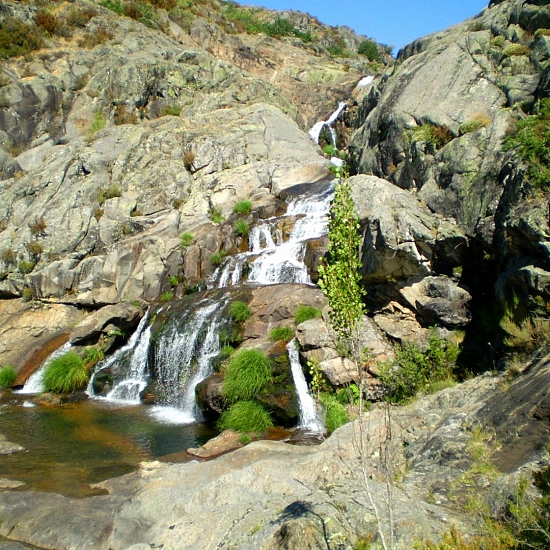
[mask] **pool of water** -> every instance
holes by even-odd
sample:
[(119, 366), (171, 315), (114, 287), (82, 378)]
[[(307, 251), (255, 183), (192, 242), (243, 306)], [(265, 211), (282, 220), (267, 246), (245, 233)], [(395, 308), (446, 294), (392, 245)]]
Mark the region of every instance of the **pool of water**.
[(54, 492), (78, 498), (104, 493), (101, 489), (91, 488), (91, 484), (128, 473), (136, 469), (139, 462), (162, 459), (181, 462), (193, 458), (185, 452), (188, 447), (197, 447), (216, 435), (210, 427), (204, 424), (171, 424), (160, 422), (150, 415), (146, 406), (121, 406), (99, 401), (88, 400), (82, 402), (58, 407), (11, 405), (0, 406), (0, 432), (10, 441), (22, 445), (28, 451), (11, 455), (0, 455), (0, 476), (26, 483), (21, 489)]

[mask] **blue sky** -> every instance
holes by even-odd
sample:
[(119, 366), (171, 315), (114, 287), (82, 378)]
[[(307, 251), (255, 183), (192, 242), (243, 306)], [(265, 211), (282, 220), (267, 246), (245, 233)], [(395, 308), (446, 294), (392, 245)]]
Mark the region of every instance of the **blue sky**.
[(478, 14), (488, 5), (489, 0), (334, 0), (330, 1), (314, 0), (243, 0), (239, 4), (262, 6), (276, 10), (292, 9), (309, 13), (329, 25), (347, 25), (360, 34), (366, 35), (378, 42), (395, 46), (394, 54), (404, 45), (419, 37), (438, 31)]

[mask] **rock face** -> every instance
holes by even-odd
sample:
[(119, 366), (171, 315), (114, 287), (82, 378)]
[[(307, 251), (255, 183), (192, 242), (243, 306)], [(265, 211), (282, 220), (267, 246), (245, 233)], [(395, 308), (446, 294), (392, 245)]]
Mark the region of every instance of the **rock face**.
[[(360, 461), (354, 441), (367, 436), (356, 421), (339, 429), (320, 447), (297, 447), (277, 442), (259, 441), (209, 462), (180, 464), (142, 463), (140, 471), (98, 484), (109, 494), (75, 501), (55, 494), (2, 490), (0, 501), (0, 535), (9, 535), (11, 540), (64, 550), (85, 544), (96, 549), (135, 550), (154, 545), (172, 549), (230, 547), (275, 549), (292, 548), (297, 550), (321, 547), (325, 538), (338, 539), (341, 547), (353, 547), (358, 533), (376, 535), (377, 527), (367, 493), (368, 489), (382, 513), (386, 496), (385, 467), (399, 483), (393, 486), (392, 503), (395, 523), (396, 549), (410, 548), (414, 540), (437, 536), (454, 524), (464, 533), (472, 529), (472, 517), (461, 508), (475, 490), (476, 498), (487, 498), (489, 490), (483, 476), (473, 473), (473, 487), (460, 481), (476, 463), (471, 442), (483, 432), (489, 458), (502, 471), (489, 498), (496, 507), (505, 505), (507, 483), (513, 485), (518, 467), (524, 473), (541, 467), (548, 427), (546, 391), (550, 369), (548, 358), (533, 363), (506, 388), (501, 378), (488, 375), (422, 399), (407, 407), (391, 408), (391, 441), (382, 407), (369, 412), (367, 451), (362, 459), (369, 474), (367, 487), (360, 473)], [(389, 462), (380, 462), (379, 447), (388, 445)]]

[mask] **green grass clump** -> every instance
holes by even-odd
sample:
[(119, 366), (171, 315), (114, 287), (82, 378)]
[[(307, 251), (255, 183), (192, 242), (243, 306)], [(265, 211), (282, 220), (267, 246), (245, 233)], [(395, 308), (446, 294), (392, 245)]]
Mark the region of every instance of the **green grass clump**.
[(227, 366), (225, 378), (222, 391), (223, 396), (228, 402), (233, 403), (240, 401), (248, 400), (263, 388), (272, 378), (269, 359), (260, 350), (252, 349), (247, 350), (242, 350), (233, 354)]
[(21, 260), (18, 265), (18, 268), (21, 273), (25, 275), (31, 273), (36, 265), (34, 261), (31, 261)]
[(296, 325), (297, 325), (308, 320), (321, 317), (321, 311), (315, 307), (304, 305), (299, 305), (296, 309), (294, 316), (294, 320)]
[(241, 200), (234, 205), (233, 210), (234, 213), (242, 214), (246, 215), (250, 213), (252, 208), (252, 204), (251, 201), (247, 200)]
[(267, 411), (259, 404), (253, 401), (241, 401), (231, 406), (228, 410), (223, 412), (218, 422), (217, 426), (220, 431), (229, 429), (234, 430), (240, 433), (259, 432), (263, 432), (272, 427), (273, 427), (273, 422), (268, 411)]
[(349, 417), (345, 408), (337, 399), (334, 394), (326, 393), (320, 393), (320, 401), (326, 411), (325, 424), (325, 428), (329, 434), (335, 431), (339, 427), (349, 422)]
[(249, 229), (249, 225), (246, 221), (242, 220), (237, 220), (234, 225), (234, 228), (237, 235), (242, 236), (246, 235), (248, 233)]
[(246, 303), (242, 301), (237, 300), (237, 301), (232, 302), (229, 308), (229, 313), (231, 317), (235, 322), (239, 323), (243, 323), (251, 317), (252, 312)]
[(97, 199), (100, 206), (104, 204), (107, 200), (112, 198), (121, 197), (122, 193), (120, 187), (116, 185), (112, 185), (108, 187), (101, 187), (98, 192)]
[(270, 331), (268, 336), (269, 340), (274, 342), (281, 341), (286, 343), (294, 338), (294, 331), (289, 327), (276, 327)]
[(161, 301), (163, 302), (167, 302), (171, 300), (172, 300), (173, 296), (174, 296), (172, 292), (171, 291), (167, 291), (161, 294)]
[(525, 118), (517, 123), (515, 133), (506, 137), (504, 141), (504, 150), (513, 150), (528, 165), (528, 180), (537, 188), (548, 189), (550, 185), (550, 97), (541, 100), (538, 114)]
[(68, 353), (54, 359), (45, 370), (44, 377), (44, 386), (46, 391), (57, 393), (69, 393), (81, 390), (85, 388), (89, 377), (83, 360), (79, 354), (75, 352), (68, 352)]
[(12, 365), (8, 365), (0, 368), (0, 388), (6, 389), (10, 389), (13, 385), (14, 382), (17, 375), (16, 371)]
[(441, 148), (451, 141), (454, 137), (448, 126), (444, 124), (440, 125), (429, 123), (424, 123), (408, 131), (408, 136), (411, 142), (426, 142), (432, 145), (437, 149)]
[(177, 117), (181, 114), (181, 110), (182, 110), (180, 105), (167, 105), (162, 111), (162, 116), (173, 116)]
[(219, 207), (211, 206), (208, 214), (209, 218), (213, 223), (217, 224), (222, 222), (225, 218), (220, 208)]
[(180, 235), (180, 242), (182, 247), (184, 248), (190, 246), (194, 238), (192, 234), (188, 232), (185, 232)]
[(507, 57), (518, 56), (523, 56), (523, 55), (527, 56), (531, 53), (529, 47), (519, 44), (510, 44), (504, 48), (502, 52), (503, 56)]
[(222, 251), (212, 254), (210, 260), (211, 258), (212, 265), (216, 267), (220, 265), (227, 254), (226, 252), (222, 250)]
[(106, 116), (101, 112), (97, 112), (88, 130), (88, 134), (91, 135), (96, 133), (101, 130), (106, 126), (107, 120)]

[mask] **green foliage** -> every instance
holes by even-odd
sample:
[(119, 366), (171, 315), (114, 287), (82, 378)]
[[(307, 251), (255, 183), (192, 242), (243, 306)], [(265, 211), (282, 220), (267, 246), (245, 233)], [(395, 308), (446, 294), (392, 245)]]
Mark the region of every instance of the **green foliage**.
[(44, 386), (46, 391), (57, 393), (69, 393), (84, 389), (88, 381), (88, 373), (85, 367), (84, 362), (78, 353), (74, 352), (70, 352), (52, 360), (52, 361), (46, 369), (44, 375)]
[(9, 248), (4, 248), (0, 253), (0, 259), (7, 264), (15, 264), (17, 259), (17, 255), (15, 251), (12, 247), (7, 247)]
[(352, 383), (347, 386), (338, 390), (336, 393), (336, 398), (341, 405), (356, 404), (359, 402), (360, 391), (358, 387), (355, 383)]
[(260, 350), (252, 349), (246, 349), (233, 354), (227, 366), (222, 392), (225, 399), (231, 403), (250, 399), (270, 382), (272, 378), (269, 359)]
[(12, 387), (17, 375), (16, 371), (12, 365), (6, 365), (0, 369), (0, 388), (6, 389), (10, 389)]
[(454, 137), (452, 133), (447, 125), (438, 125), (430, 123), (426, 123), (416, 127), (408, 131), (408, 136), (411, 142), (426, 142), (432, 145), (437, 149), (441, 148), (451, 141)]
[(251, 441), (251, 437), (246, 434), (241, 434), (239, 438), (239, 442), (243, 445), (246, 445), (250, 443)]
[(209, 210), (209, 214), (208, 214), (211, 221), (216, 224), (221, 223), (225, 219), (220, 208), (219, 207), (211, 206)]
[(459, 350), (457, 346), (438, 337), (436, 331), (432, 328), (430, 332), (428, 347), (425, 352), (420, 351), (413, 343), (406, 343), (396, 348), (396, 357), (394, 361), (384, 365), (380, 375), (380, 379), (388, 391), (388, 398), (393, 402), (402, 403), (413, 397), (420, 391), (434, 391), (434, 384), (452, 378)]
[(112, 185), (108, 187), (101, 187), (98, 192), (97, 199), (100, 206), (104, 204), (107, 200), (118, 197), (122, 197), (122, 193), (120, 187), (116, 185)]
[(338, 153), (338, 151), (334, 145), (330, 144), (328, 144), (322, 148), (323, 152), (330, 158), (336, 156)]
[(312, 306), (302, 305), (297, 306), (294, 315), (294, 321), (296, 325), (298, 325), (303, 322), (316, 318), (320, 318), (322, 314), (320, 310)]
[(184, 248), (190, 246), (194, 238), (192, 234), (188, 232), (185, 232), (180, 235), (180, 242), (182, 247)]
[(96, 364), (104, 358), (104, 354), (102, 350), (97, 347), (91, 346), (86, 348), (81, 352), (81, 356), (83, 361), (85, 365), (88, 369)]
[(252, 202), (248, 200), (241, 200), (236, 203), (233, 208), (233, 213), (249, 215), (252, 209)]
[(294, 36), (300, 38), (305, 42), (312, 42), (312, 37), (309, 32), (302, 32), (294, 26), (290, 20), (282, 17), (278, 17), (271, 23), (262, 21), (256, 17), (255, 10), (243, 7), (239, 7), (234, 3), (228, 3), (224, 9), (224, 13), (227, 18), (234, 23), (243, 31), (252, 34), (256, 34), (263, 33), (269, 36), (273, 37)]
[(237, 235), (242, 236), (248, 234), (249, 228), (249, 224), (244, 220), (237, 220), (234, 225), (234, 228)]
[(374, 41), (369, 40), (365, 40), (360, 43), (358, 47), (358, 53), (366, 56), (369, 60), (374, 61), (381, 61), (382, 59), (380, 52), (377, 45)]
[(286, 343), (294, 338), (294, 330), (290, 327), (284, 327), (282, 326), (274, 328), (270, 331), (268, 336), (269, 340), (274, 342), (281, 341)]
[(106, 125), (107, 119), (103, 113), (100, 111), (96, 113), (96, 114), (88, 130), (88, 134), (91, 135), (103, 129)]
[(169, 283), (171, 287), (175, 287), (179, 285), (180, 282), (178, 276), (174, 275), (169, 277)]
[(229, 313), (231, 317), (234, 321), (238, 323), (242, 323), (249, 319), (252, 314), (252, 312), (246, 303), (242, 301), (236, 300), (231, 303), (229, 309)]
[(38, 33), (36, 27), (26, 24), (15, 18), (7, 17), (2, 21), (0, 21), (0, 59), (5, 59), (25, 55), (31, 52), (39, 49), (43, 46), (43, 42), (39, 32)]
[(173, 296), (174, 296), (172, 292), (171, 291), (167, 291), (161, 294), (161, 301), (163, 302), (167, 302), (171, 300), (172, 300)]
[(469, 120), (468, 120), (459, 126), (459, 135), (463, 135), (469, 133), (474, 132), (481, 128), (489, 125), (491, 121), (490, 117), (485, 113), (477, 113)]
[(179, 105), (167, 105), (162, 111), (162, 116), (173, 116), (178, 117), (181, 113), (181, 106)]
[(210, 259), (211, 259), (212, 264), (216, 267), (220, 265), (227, 254), (226, 252), (222, 250), (216, 253), (212, 254)]
[(502, 35), (498, 35), (491, 39), (491, 46), (498, 48), (501, 48), (504, 44), (506, 42), (506, 38)]
[(506, 137), (504, 141), (504, 150), (513, 150), (528, 165), (528, 180), (536, 187), (547, 189), (550, 185), (550, 97), (541, 100), (538, 114), (526, 118), (518, 122), (515, 133)]
[(84, 28), (90, 20), (92, 18), (96, 16), (98, 12), (94, 8), (90, 7), (84, 7), (80, 9), (75, 8), (70, 10), (66, 18), (66, 24), (71, 27)]
[(362, 301), (363, 289), (359, 286), (361, 281), (359, 251), (361, 240), (359, 232), (360, 227), (358, 218), (352, 198), (351, 186), (346, 180), (342, 180), (336, 186), (334, 197), (331, 206), (331, 214), (328, 225), (329, 240), (328, 259), (319, 266), (319, 285), (328, 299), (330, 310), (329, 314), (334, 327), (341, 338), (346, 339), (350, 337), (362, 319), (364, 307)]
[(119, 0), (103, 0), (99, 2), (99, 5), (111, 10), (121, 16), (124, 12), (124, 7), (123, 3)]
[(320, 393), (320, 401), (326, 411), (325, 426), (329, 434), (335, 431), (339, 427), (349, 422), (349, 417), (344, 406), (337, 400), (335, 395), (330, 393)]
[(25, 275), (31, 273), (36, 265), (34, 261), (31, 261), (21, 260), (18, 265), (18, 268), (21, 273)]
[(510, 44), (503, 49), (502, 54), (506, 57), (529, 55), (530, 51), (529, 47), (519, 44)]
[(29, 302), (33, 300), (34, 298), (34, 292), (32, 288), (28, 287), (27, 287), (23, 290), (21, 298), (25, 302)]
[(259, 403), (252, 401), (241, 401), (232, 405), (228, 410), (223, 412), (218, 422), (217, 426), (220, 431), (230, 429), (241, 433), (258, 432), (263, 432), (272, 427), (273, 427), (273, 422), (268, 411), (265, 410)]

